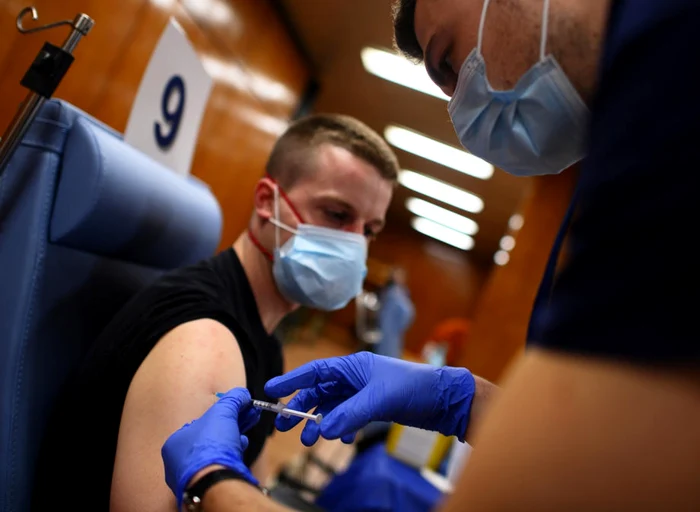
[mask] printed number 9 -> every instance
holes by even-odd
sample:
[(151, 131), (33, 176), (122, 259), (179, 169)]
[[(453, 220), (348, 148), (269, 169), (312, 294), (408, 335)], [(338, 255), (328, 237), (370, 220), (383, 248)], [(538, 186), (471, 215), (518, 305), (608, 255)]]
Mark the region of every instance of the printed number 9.
[[(163, 126), (159, 120), (154, 123), (154, 131), (157, 144), (161, 149), (166, 150), (170, 148), (174, 141), (178, 132), (184, 111), (186, 95), (184, 80), (178, 75), (174, 75), (168, 82), (165, 88), (161, 101), (161, 109), (163, 118), (169, 129), (166, 134)], [(172, 98), (173, 94), (177, 94), (177, 104), (171, 109)]]

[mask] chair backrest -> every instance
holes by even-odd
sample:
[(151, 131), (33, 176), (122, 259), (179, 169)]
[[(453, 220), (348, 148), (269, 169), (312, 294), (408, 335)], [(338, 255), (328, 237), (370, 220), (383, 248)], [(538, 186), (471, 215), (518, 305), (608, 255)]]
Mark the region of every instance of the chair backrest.
[(214, 254), (220, 238), (222, 221), (219, 205), (207, 187), (194, 178), (182, 178), (123, 142), (120, 134), (63, 101), (51, 100), (44, 105), (0, 178), (0, 512), (27, 510), (39, 444), (52, 406), (68, 375), (74, 370), (91, 343), (115, 313), (136, 292), (164, 271), (195, 262)]

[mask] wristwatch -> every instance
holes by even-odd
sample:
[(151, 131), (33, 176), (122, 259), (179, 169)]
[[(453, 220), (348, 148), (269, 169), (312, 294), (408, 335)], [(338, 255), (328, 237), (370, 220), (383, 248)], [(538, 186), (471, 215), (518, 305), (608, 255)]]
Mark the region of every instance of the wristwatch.
[[(218, 469), (205, 475), (187, 489), (183, 495), (183, 501), (184, 509), (189, 512), (202, 512), (202, 502), (204, 495), (210, 487), (219, 482), (224, 480), (235, 479), (243, 481), (252, 485), (246, 478), (239, 473), (228, 469)], [(265, 494), (267, 494), (267, 490), (259, 486), (255, 486)]]

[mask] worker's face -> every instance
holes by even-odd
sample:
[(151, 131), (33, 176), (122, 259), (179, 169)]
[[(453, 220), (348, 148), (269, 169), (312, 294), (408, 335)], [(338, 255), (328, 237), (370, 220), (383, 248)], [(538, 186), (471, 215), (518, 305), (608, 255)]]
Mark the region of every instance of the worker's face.
[[(426, 69), (434, 82), (449, 96), (453, 95), (461, 66), (477, 44), (477, 36), (484, 0), (417, 0), (415, 15), (415, 33), (424, 53)], [(486, 61), (488, 79), (494, 88), (500, 90), (512, 89), (518, 81), (539, 59), (541, 25), (544, 0), (492, 0), (487, 11), (482, 52)], [(595, 85), (600, 46), (610, 0), (551, 0), (547, 52), (553, 54), (585, 102), (589, 101)]]
[[(344, 149), (330, 144), (325, 144), (316, 149), (309, 162), (310, 170), (302, 176), (290, 187), (284, 191), (288, 201), (280, 195), (279, 209), (280, 221), (291, 227), (296, 227), (302, 219), (305, 223), (363, 235), (370, 241), (377, 236), (384, 226), (386, 213), (392, 196), (393, 184), (383, 178), (373, 166)], [(260, 240), (267, 247), (274, 249), (274, 226), (264, 221), (274, 217), (274, 181), (264, 178), (256, 191), (257, 213), (262, 220)], [(284, 230), (280, 230), (280, 246), (292, 235)]]

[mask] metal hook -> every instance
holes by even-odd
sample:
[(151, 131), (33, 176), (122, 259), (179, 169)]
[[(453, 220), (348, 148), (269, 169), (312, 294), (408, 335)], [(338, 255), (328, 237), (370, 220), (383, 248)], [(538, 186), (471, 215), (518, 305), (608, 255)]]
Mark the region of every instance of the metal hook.
[(60, 26), (67, 25), (76, 28), (73, 21), (67, 20), (60, 21), (29, 29), (24, 28), (22, 18), (24, 18), (26, 14), (31, 13), (32, 19), (37, 21), (38, 17), (37, 10), (33, 7), (25, 7), (19, 14), (16, 21), (18, 31), (24, 34), (28, 34), (54, 28)]

